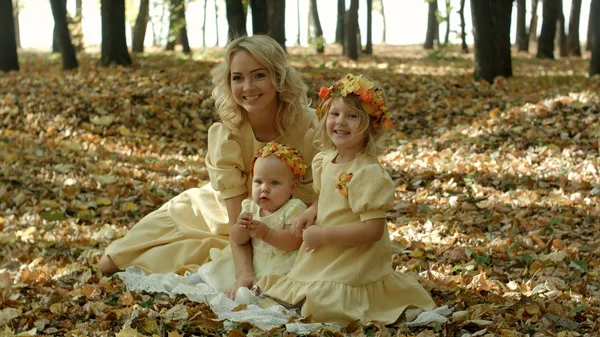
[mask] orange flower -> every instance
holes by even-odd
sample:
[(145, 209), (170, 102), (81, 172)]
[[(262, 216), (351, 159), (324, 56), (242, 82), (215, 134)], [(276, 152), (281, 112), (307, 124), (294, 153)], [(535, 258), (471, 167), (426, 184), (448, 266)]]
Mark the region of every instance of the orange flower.
[(330, 92), (331, 92), (329, 88), (325, 86), (322, 86), (319, 91), (318, 95), (321, 99), (325, 100), (330, 96)]
[(338, 180), (336, 184), (336, 188), (339, 192), (341, 194), (346, 197), (348, 196), (348, 185), (352, 178), (353, 174), (351, 173), (342, 172), (338, 177)]

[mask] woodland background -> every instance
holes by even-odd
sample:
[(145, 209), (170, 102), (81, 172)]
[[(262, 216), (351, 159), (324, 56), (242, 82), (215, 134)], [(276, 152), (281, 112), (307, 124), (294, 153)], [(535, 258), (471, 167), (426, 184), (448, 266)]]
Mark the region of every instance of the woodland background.
[[(445, 43), (436, 31), (444, 23), (443, 3), (423, 24), (431, 25), (423, 45), (397, 46), (383, 44), (361, 45), (353, 29), (369, 36), (369, 28), (355, 23), (356, 0), (345, 3), (342, 43), (324, 44), (315, 33), (311, 46), (287, 46), (289, 57), (309, 87), (313, 106), (318, 102), (317, 89), (350, 72), (360, 72), (384, 84), (396, 127), (388, 142), (388, 151), (381, 161), (396, 182), (396, 202), (387, 219), (394, 250), (393, 263), (397, 270), (415, 275), (439, 305), (450, 305), (454, 312), (447, 322), (412, 329), (402, 325), (385, 327), (375, 321), (364, 324), (351, 324), (341, 331), (317, 330), (312, 335), (394, 336), (596, 336), (600, 328), (600, 215), (600, 78), (597, 72), (600, 1), (591, 0), (589, 16), (590, 37), (561, 49), (575, 31), (560, 24), (560, 1), (470, 1), (475, 31), (474, 45)], [(104, 277), (94, 266), (108, 243), (121, 236), (142, 217), (185, 189), (205, 184), (208, 178), (204, 164), (207, 128), (216, 120), (208, 71), (222, 60), (223, 50), (215, 46), (186, 51), (181, 18), (186, 2), (171, 1), (172, 43), (184, 43), (170, 52), (150, 47), (141, 51), (125, 44), (125, 1), (101, 1), (104, 28), (100, 53), (85, 51), (85, 35), (77, 39), (77, 18), (67, 17), (63, 0), (52, 1), (58, 53), (37, 53), (18, 49), (11, 1), (0, 1), (0, 122), (2, 126), (0, 137), (0, 330), (2, 335), (78, 336), (293, 335), (281, 328), (266, 332), (241, 322), (234, 331), (226, 331), (207, 305), (162, 295), (128, 292), (117, 277)], [(543, 7), (541, 34), (517, 34), (517, 41), (510, 41), (510, 18), (535, 4)], [(273, 12), (278, 2), (225, 1), (237, 15), (263, 2)], [(451, 22), (452, 29), (462, 33), (459, 23)], [(277, 38), (278, 33), (268, 26), (266, 32)], [(232, 32), (237, 26), (227, 14)]]

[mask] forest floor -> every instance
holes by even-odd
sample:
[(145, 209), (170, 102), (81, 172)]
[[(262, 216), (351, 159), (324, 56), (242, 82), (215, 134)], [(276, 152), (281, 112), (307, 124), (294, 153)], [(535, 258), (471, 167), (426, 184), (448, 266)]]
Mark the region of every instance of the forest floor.
[[(339, 56), (339, 48), (328, 47), (326, 55), (315, 55), (308, 49), (290, 48), (290, 58), (309, 85), (313, 108), (318, 102), (316, 90), (349, 72), (362, 73), (384, 84), (396, 127), (382, 161), (397, 185), (397, 199), (387, 218), (394, 246), (393, 262), (399, 271), (414, 274), (439, 305), (449, 305), (455, 313), (446, 322), (412, 329), (402, 325), (382, 328), (378, 323), (353, 324), (340, 331), (315, 331), (312, 335), (393, 336), (600, 336), (600, 78), (587, 76), (589, 57), (539, 60), (529, 54), (513, 54), (513, 77), (490, 84), (473, 80), (473, 55), (460, 53), (452, 47), (428, 52), (417, 46), (375, 46), (374, 56), (361, 56), (360, 62), (350, 62)], [(215, 121), (209, 71), (223, 56), (219, 48), (184, 56), (178, 53), (152, 53), (134, 57), (134, 68), (98, 67), (99, 55), (79, 55), (80, 69), (63, 73), (59, 56), (42, 53), (20, 53), (21, 71), (0, 75), (0, 124), (0, 335), (74, 336), (295, 335), (280, 328), (265, 333), (241, 323), (236, 331), (226, 331), (207, 306), (181, 297), (129, 292), (118, 277), (103, 277), (94, 266), (109, 242), (121, 236), (142, 217), (185, 189), (205, 184), (208, 178), (204, 162), (207, 128)], [(184, 305), (189, 315), (175, 319), (165, 314), (177, 305)]]

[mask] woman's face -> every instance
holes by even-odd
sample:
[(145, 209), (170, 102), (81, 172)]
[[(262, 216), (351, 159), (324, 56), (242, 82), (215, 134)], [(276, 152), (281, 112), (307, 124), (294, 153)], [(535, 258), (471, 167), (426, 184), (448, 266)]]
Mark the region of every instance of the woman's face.
[(244, 50), (233, 52), (231, 59), (230, 70), (230, 83), (233, 96), (236, 103), (244, 108), (250, 115), (267, 116), (271, 117), (275, 115), (278, 105), (278, 97), (276, 89), (272, 82), (272, 79), (267, 69), (261, 64), (248, 52)]

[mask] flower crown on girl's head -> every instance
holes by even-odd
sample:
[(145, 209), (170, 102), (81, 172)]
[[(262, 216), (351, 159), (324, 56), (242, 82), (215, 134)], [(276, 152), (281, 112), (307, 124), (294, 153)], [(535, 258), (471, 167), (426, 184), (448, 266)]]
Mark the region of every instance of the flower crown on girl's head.
[(306, 174), (307, 167), (304, 163), (303, 158), (299, 151), (291, 146), (274, 142), (269, 142), (262, 148), (256, 151), (255, 156), (251, 159), (250, 166), (250, 171), (253, 176), (253, 171), (256, 160), (261, 157), (263, 158), (273, 155), (279, 159), (291, 169), (294, 175), (303, 176)]
[(382, 88), (375, 88), (374, 82), (364, 79), (361, 74), (356, 76), (349, 73), (331, 87), (321, 86), (318, 96), (323, 100), (316, 109), (316, 112), (319, 122), (323, 116), (321, 109), (323, 104), (330, 96), (341, 97), (346, 97), (350, 94), (354, 94), (360, 98), (362, 107), (370, 116), (372, 127), (376, 128), (380, 125), (385, 128), (391, 128), (393, 124), (390, 118), (390, 114), (386, 106)]

